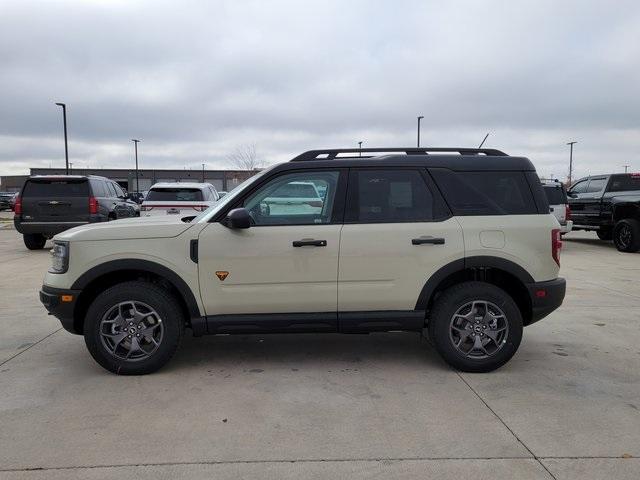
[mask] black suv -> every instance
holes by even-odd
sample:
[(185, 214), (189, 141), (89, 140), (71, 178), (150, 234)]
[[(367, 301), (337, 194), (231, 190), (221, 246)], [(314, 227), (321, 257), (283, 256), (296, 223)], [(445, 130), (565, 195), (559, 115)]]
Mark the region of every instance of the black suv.
[(622, 174), (598, 175), (580, 179), (573, 184), (568, 192), (572, 216), (574, 223), (573, 230), (579, 230), (596, 231), (598, 236), (602, 240), (612, 240), (619, 251), (628, 252), (635, 252), (640, 250), (640, 173), (635, 173)]
[(27, 179), (20, 194), (16, 200), (14, 222), (17, 231), (23, 234), (24, 242), (27, 248), (33, 250), (43, 248), (47, 239), (65, 230), (88, 223), (103, 222), (122, 218), (140, 216), (139, 206), (134, 202), (126, 199), (126, 194), (116, 182), (101, 176), (86, 176), (66, 175), (64, 176), (33, 176)]

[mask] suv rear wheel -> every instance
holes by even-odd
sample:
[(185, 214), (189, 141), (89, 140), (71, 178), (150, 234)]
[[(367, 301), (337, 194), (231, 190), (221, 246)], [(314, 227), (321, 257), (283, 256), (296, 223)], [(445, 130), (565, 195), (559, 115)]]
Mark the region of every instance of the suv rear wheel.
[(44, 248), (46, 241), (46, 237), (41, 234), (24, 234), (23, 239), (25, 246), (30, 250), (36, 250)]
[(617, 222), (614, 228), (613, 235), (613, 240), (616, 247), (619, 251), (626, 252), (637, 252), (640, 248), (640, 221), (636, 219), (630, 218), (628, 219), (624, 219)]
[(434, 304), (429, 323), (429, 335), (440, 355), (451, 365), (460, 370), (470, 372), (487, 372), (497, 369), (509, 360), (518, 349), (522, 336), (523, 326), (521, 313), (514, 300), (503, 290), (489, 283), (472, 281), (459, 284), (444, 291)]
[(176, 351), (181, 341), (184, 331), (184, 318), (178, 303), (167, 291), (155, 285), (140, 281), (133, 281), (116, 285), (99, 294), (87, 311), (84, 327), (85, 342), (93, 358), (104, 368), (117, 374), (134, 375), (151, 373), (159, 369), (169, 361)]

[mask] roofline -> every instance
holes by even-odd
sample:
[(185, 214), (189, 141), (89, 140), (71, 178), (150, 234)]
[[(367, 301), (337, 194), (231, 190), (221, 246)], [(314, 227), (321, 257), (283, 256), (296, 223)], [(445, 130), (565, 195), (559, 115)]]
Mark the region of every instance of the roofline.
[[(426, 147), (422, 148), (416, 147), (378, 147), (374, 148), (352, 148), (311, 150), (303, 153), (292, 159), (290, 162), (320, 160), (327, 160), (345, 158), (337, 156), (342, 153), (358, 154), (347, 158), (370, 158), (382, 155), (361, 155), (364, 153), (404, 153), (407, 155), (427, 155), (431, 153), (457, 153), (461, 155), (473, 155), (502, 156), (509, 156), (505, 153), (496, 149), (488, 149), (461, 147)], [(326, 157), (318, 158), (321, 155), (326, 155)]]

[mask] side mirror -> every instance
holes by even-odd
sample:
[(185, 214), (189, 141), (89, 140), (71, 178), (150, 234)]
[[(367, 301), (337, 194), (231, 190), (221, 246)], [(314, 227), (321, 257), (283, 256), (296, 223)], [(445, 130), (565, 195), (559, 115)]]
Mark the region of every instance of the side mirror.
[(571, 192), (567, 192), (568, 197), (571, 198), (578, 198), (578, 195), (575, 193)]
[(251, 218), (249, 212), (244, 208), (237, 208), (228, 212), (227, 216), (225, 220), (225, 224), (228, 228), (235, 229), (245, 229), (251, 227)]

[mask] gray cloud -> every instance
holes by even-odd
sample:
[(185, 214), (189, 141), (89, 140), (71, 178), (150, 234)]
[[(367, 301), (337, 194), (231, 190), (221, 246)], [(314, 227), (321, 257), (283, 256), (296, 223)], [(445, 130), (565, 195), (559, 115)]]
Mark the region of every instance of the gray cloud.
[(68, 105), (71, 158), (76, 165), (126, 166), (131, 160), (130, 137), (142, 138), (143, 161), (158, 168), (207, 165), (223, 167), (225, 155), (242, 143), (254, 143), (267, 162), (284, 161), (303, 149), (354, 145), (360, 139), (367, 145), (412, 145), (415, 141), (415, 115), (424, 114), (423, 139), (433, 145), (475, 145), (491, 130), (488, 145), (531, 157), (542, 174), (566, 175), (567, 140), (576, 139), (576, 173), (619, 170), (622, 163), (640, 166), (636, 152), (640, 138), (640, 101), (637, 92), (640, 81), (640, 6), (635, 2), (540, 1), (488, 2), (365, 1), (281, 2), (177, 2), (79, 1), (57, 2), (4, 1), (0, 6), (0, 173), (22, 173), (30, 166), (57, 164), (63, 159), (60, 113), (53, 101), (65, 101)]

